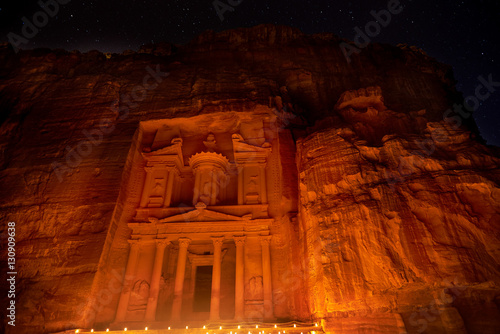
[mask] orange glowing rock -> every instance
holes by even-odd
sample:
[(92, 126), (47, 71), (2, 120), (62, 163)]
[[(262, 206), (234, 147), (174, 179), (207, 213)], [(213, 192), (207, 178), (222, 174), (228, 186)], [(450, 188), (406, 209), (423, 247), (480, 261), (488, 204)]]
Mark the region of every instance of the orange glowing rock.
[[(16, 221), (17, 319), (15, 331), (7, 325), (6, 333), (59, 332), (81, 328), (110, 331), (143, 328), (177, 331), (200, 330), (216, 331), (254, 328), (263, 332), (358, 333), (360, 328), (381, 332), (495, 333), (500, 329), (497, 301), (499, 279), (500, 163), (498, 148), (483, 146), (471, 118), (459, 128), (443, 120), (443, 112), (456, 102), (451, 69), (413, 48), (373, 45), (363, 50), (357, 61), (348, 66), (339, 48), (340, 39), (330, 34), (306, 35), (291, 27), (266, 26), (203, 34), (186, 46), (147, 46), (139, 53), (116, 55), (43, 50), (12, 52), (7, 45), (0, 45), (0, 107), (7, 112), (1, 126), (2, 168), (2, 222)], [(140, 101), (131, 93), (146, 78), (157, 84)]]

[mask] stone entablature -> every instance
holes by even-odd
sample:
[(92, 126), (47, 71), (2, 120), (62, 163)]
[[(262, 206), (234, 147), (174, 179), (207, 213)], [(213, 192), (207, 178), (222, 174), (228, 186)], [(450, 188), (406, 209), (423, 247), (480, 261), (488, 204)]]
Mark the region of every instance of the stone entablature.
[[(240, 217), (251, 215), (251, 219), (266, 218), (268, 217), (268, 204), (256, 204), (254, 205), (231, 205), (211, 206), (207, 206), (206, 209)], [(138, 208), (136, 211), (136, 215), (133, 220), (138, 222), (147, 221), (151, 217), (160, 219), (195, 210), (195, 206), (185, 206), (179, 207), (160, 208)]]

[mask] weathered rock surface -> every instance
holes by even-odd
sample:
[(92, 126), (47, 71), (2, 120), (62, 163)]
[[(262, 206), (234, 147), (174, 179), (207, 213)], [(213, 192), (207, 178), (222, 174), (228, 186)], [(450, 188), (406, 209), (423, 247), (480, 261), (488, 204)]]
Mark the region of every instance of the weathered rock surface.
[[(282, 166), (290, 175), (281, 191), (288, 209), (298, 206), (298, 218), (289, 221), (293, 250), (289, 273), (282, 278), (295, 294), (291, 307), (297, 319), (323, 319), (324, 330), (337, 333), (416, 332), (465, 333), (497, 333), (500, 329), (499, 298), (500, 162), (498, 149), (482, 145), (470, 117), (460, 129), (443, 121), (443, 112), (460, 99), (449, 67), (409, 48), (373, 44), (366, 48), (348, 64), (338, 46), (341, 40), (330, 34), (307, 36), (292, 28), (267, 25), (218, 33), (206, 32), (186, 46), (148, 46), (127, 55), (109, 55), (48, 50), (22, 51), (16, 54), (4, 45), (0, 51), (0, 131), (1, 229), (4, 236), (8, 221), (16, 221), (16, 250), (18, 278), (16, 289), (17, 327), (5, 326), (7, 333), (46, 333), (82, 326), (91, 291), (99, 291), (94, 279), (113, 240), (118, 198), (127, 156), (139, 122), (222, 112), (248, 112), (274, 108), (282, 118), (283, 139), (290, 151), (282, 149)], [(2, 240), (1, 268), (6, 268), (6, 247)], [(143, 94), (133, 88), (143, 84), (152, 87)], [(296, 167), (290, 162), (295, 154)]]

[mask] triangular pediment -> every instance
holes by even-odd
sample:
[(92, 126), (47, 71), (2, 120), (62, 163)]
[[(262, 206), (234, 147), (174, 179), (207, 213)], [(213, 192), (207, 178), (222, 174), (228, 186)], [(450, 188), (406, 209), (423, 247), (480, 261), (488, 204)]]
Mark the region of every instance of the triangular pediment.
[(244, 142), (233, 141), (233, 145), (235, 153), (236, 152), (264, 152), (269, 151), (269, 148), (265, 147), (260, 147), (248, 144)]
[(263, 144), (261, 147), (247, 143), (240, 134), (233, 134), (232, 136), (233, 148), (234, 152), (246, 153), (251, 152), (266, 152), (266, 153), (270, 152), (271, 148), (269, 143), (265, 142)]
[(150, 222), (152, 219), (156, 223), (184, 222), (201, 222), (240, 221), (246, 221), (251, 219), (252, 215), (250, 214), (241, 217), (227, 214), (211, 210), (205, 209), (207, 208), (199, 205), (193, 210), (180, 214), (161, 219), (150, 218)]
[(145, 155), (147, 156), (151, 156), (170, 155), (174, 155), (179, 153), (179, 149), (178, 145), (174, 145), (166, 147), (151, 152)]

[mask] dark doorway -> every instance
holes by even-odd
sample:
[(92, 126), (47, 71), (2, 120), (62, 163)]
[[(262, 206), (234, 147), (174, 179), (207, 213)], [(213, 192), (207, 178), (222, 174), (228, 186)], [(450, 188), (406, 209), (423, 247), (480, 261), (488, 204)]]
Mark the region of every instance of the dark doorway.
[(196, 276), (194, 297), (193, 304), (193, 312), (209, 312), (210, 310), (211, 295), (212, 279), (212, 266), (198, 266), (196, 270)]

